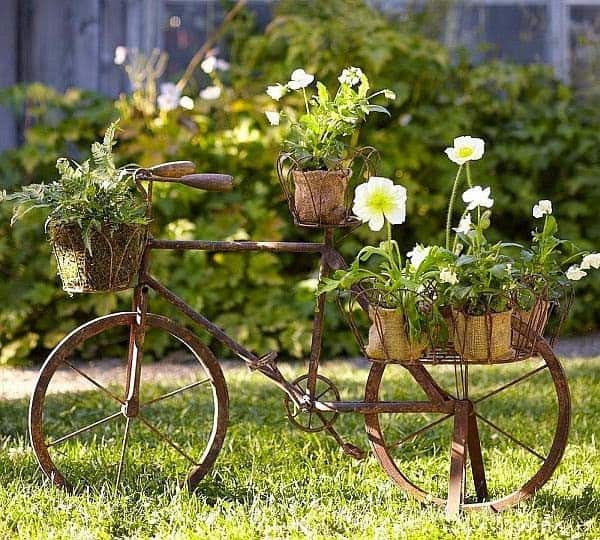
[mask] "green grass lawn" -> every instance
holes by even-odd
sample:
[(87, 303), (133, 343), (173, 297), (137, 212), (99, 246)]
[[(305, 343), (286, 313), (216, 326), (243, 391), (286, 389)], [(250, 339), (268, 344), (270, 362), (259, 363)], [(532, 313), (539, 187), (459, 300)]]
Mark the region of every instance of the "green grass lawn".
[[(572, 430), (565, 457), (552, 479), (534, 498), (500, 514), (472, 513), (447, 521), (442, 508), (424, 505), (410, 498), (392, 483), (372, 456), (359, 462), (345, 456), (330, 436), (303, 433), (292, 428), (284, 415), (281, 392), (259, 375), (238, 367), (225, 370), (230, 396), (230, 426), (225, 444), (214, 468), (194, 495), (182, 490), (174, 480), (163, 482), (163, 476), (175, 470), (176, 454), (163, 448), (147, 451), (133, 445), (125, 481), (118, 494), (103, 484), (68, 495), (51, 487), (38, 470), (26, 436), (27, 400), (0, 402), (0, 537), (105, 538), (324, 538), (477, 538), (600, 538), (600, 459), (596, 450), (596, 436), (600, 431), (600, 360), (570, 360), (564, 364), (570, 380), (573, 404)], [(489, 413), (511, 421), (522, 439), (544, 442), (545, 390), (534, 378), (489, 407)], [(406, 448), (405, 468), (425, 468), (425, 484), (445, 475), (447, 448), (432, 437)], [(343, 389), (342, 398), (360, 397), (368, 371), (349, 363), (328, 363), (323, 370)], [(197, 422), (200, 412), (187, 400), (180, 400), (161, 421), (183, 425), (180, 434), (190, 433), (191, 445), (204, 427)], [(495, 473), (497, 484), (525, 465), (520, 455), (508, 450), (504, 441), (482, 432), (482, 437), (501, 459)], [(103, 469), (118, 451), (119, 441), (115, 436), (114, 451), (105, 457), (84, 446), (71, 445), (65, 450), (68, 458), (77, 458), (86, 474)], [(343, 415), (336, 425), (351, 442), (368, 448), (361, 416)], [(405, 390), (411, 384), (406, 374), (391, 381), (391, 392)], [(480, 372), (483, 387), (499, 382), (491, 372)], [(287, 375), (301, 372), (301, 365), (284, 369)], [(63, 406), (73, 396), (64, 396)], [(518, 401), (522, 407), (510, 406)]]

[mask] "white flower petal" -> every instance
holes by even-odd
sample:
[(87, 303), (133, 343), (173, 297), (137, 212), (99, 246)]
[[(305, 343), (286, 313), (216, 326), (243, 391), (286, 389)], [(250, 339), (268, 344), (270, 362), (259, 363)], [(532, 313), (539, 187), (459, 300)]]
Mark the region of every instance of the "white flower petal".
[(581, 269), (581, 268), (576, 265), (573, 265), (567, 270), (566, 275), (567, 279), (568, 279), (572, 281), (578, 281), (587, 275), (587, 273), (582, 270)]
[(396, 207), (390, 210), (383, 212), (386, 219), (392, 224), (401, 224), (405, 222), (406, 216), (406, 212), (405, 205), (401, 207)]
[(279, 84), (275, 84), (277, 85), (272, 85), (267, 87), (266, 92), (273, 100), (279, 101), (287, 92), (286, 86)]
[(373, 231), (380, 231), (383, 227), (384, 223), (384, 219), (383, 212), (378, 212), (380, 213), (374, 213), (370, 218), (368, 222), (368, 224), (369, 228)]
[(482, 139), (469, 136), (462, 136), (454, 138), (453, 147), (445, 149), (445, 151), (448, 157), (454, 162), (460, 165), (469, 161), (481, 159), (485, 150), (485, 143)]
[(208, 86), (201, 91), (200, 91), (199, 95), (202, 99), (209, 100), (215, 100), (219, 98), (221, 94), (221, 87), (217, 86)]
[(581, 269), (600, 269), (600, 253), (591, 253), (584, 257), (580, 266)]
[(265, 114), (270, 124), (274, 126), (278, 126), (280, 123), (280, 113), (276, 111), (265, 111)]

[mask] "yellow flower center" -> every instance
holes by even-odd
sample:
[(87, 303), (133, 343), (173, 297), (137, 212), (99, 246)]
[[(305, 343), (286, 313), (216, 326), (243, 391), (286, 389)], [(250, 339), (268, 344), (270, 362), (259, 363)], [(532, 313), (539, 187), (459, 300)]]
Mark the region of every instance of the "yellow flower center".
[(473, 149), (470, 147), (462, 147), (458, 149), (457, 153), (458, 157), (462, 158), (466, 158), (470, 157), (473, 153)]
[(376, 190), (371, 193), (368, 199), (368, 205), (372, 211), (377, 211), (384, 212), (392, 210), (394, 206), (394, 202), (393, 198), (389, 194), (389, 193), (383, 190)]

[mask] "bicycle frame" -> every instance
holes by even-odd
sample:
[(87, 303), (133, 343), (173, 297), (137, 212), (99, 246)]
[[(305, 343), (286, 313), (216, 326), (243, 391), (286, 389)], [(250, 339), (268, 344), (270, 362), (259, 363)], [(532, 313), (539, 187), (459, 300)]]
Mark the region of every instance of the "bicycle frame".
[[(259, 252), (313, 254), (320, 256), (319, 268), (320, 276), (327, 276), (337, 269), (347, 266), (340, 253), (335, 249), (333, 228), (325, 228), (323, 242), (266, 242), (244, 241), (174, 240), (154, 239), (150, 234), (141, 261), (138, 283), (134, 290), (132, 309), (137, 315), (135, 327), (130, 332), (127, 378), (127, 394), (124, 407), (125, 416), (135, 416), (139, 408), (139, 384), (144, 341), (146, 316), (148, 311), (147, 293), (151, 289), (247, 363), (249, 368), (260, 372), (271, 380), (288, 395), (295, 405), (304, 410), (320, 411), (351, 412), (364, 414), (388, 412), (435, 412), (450, 413), (454, 411), (455, 403), (438, 385), (423, 365), (405, 366), (429, 397), (429, 401), (399, 402), (382, 402), (346, 401), (320, 402), (314, 397), (321, 353), (325, 308), (325, 294), (317, 295), (316, 310), (313, 322), (311, 348), (308, 369), (307, 392), (302, 391), (284, 378), (275, 361), (277, 352), (271, 352), (258, 356), (233, 339), (224, 331), (189, 305), (180, 297), (149, 274), (151, 252), (157, 249), (183, 251), (193, 250), (213, 252)], [(147, 191), (143, 189), (148, 203), (148, 218), (151, 218), (152, 184), (150, 180)]]

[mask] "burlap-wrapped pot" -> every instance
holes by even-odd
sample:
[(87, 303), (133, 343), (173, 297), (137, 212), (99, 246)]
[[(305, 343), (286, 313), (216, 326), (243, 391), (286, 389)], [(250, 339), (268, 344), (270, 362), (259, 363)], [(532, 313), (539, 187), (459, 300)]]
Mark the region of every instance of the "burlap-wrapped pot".
[(300, 223), (333, 225), (345, 223), (349, 213), (347, 191), (351, 172), (349, 168), (329, 171), (323, 170), (306, 171), (296, 170), (292, 171), (294, 186), (294, 205), (297, 219)]
[(512, 309), (499, 313), (490, 313), (478, 316), (464, 314), (458, 310), (453, 313), (454, 325), (454, 346), (457, 352), (467, 361), (492, 363), (506, 361), (514, 354), (511, 342), (511, 325)]
[(103, 224), (100, 230), (93, 229), (90, 233), (91, 254), (85, 247), (81, 229), (78, 224), (56, 225), (51, 224), (49, 228), (50, 239), (64, 290), (71, 293), (115, 291), (129, 288), (137, 274), (146, 239), (146, 225)]
[(366, 350), (367, 355), (370, 359), (380, 361), (416, 361), (421, 357), (427, 345), (425, 336), (417, 342), (412, 342), (407, 335), (403, 313), (397, 310), (371, 305), (369, 309), (369, 317), (371, 322)]

